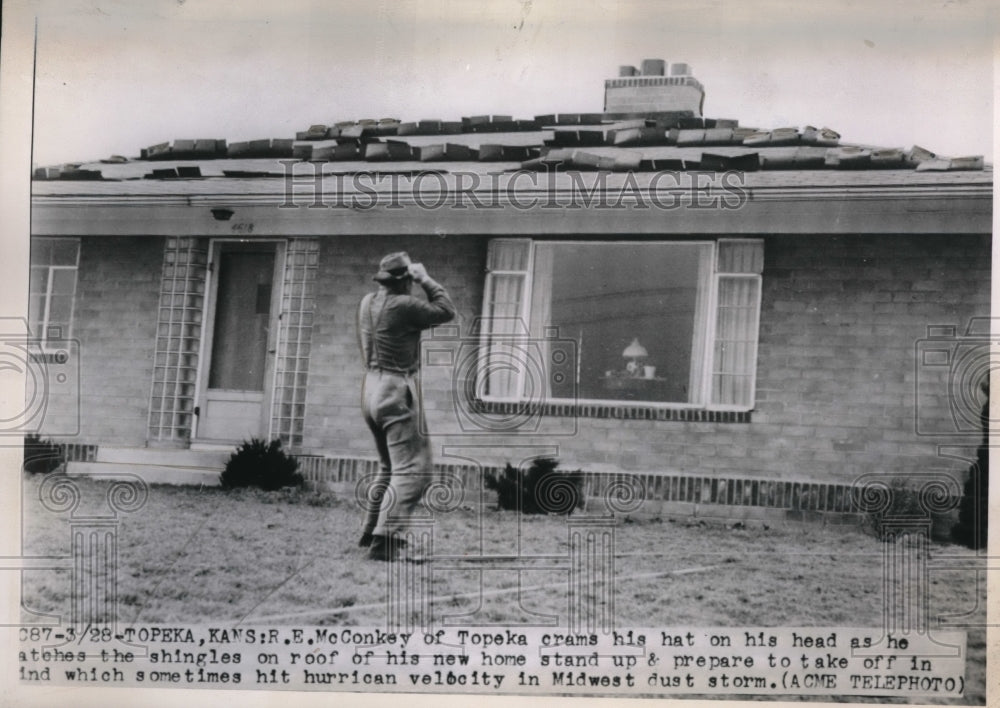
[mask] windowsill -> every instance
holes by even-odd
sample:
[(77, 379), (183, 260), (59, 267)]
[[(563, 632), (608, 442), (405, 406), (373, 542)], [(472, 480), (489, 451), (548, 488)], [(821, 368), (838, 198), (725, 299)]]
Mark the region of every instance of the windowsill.
[(512, 415), (529, 410), (538, 415), (563, 417), (684, 422), (737, 423), (750, 423), (752, 410), (740, 409), (712, 409), (701, 407), (649, 402), (580, 400), (576, 401), (562, 400), (549, 401), (476, 399), (470, 402), (470, 408), (477, 413), (497, 415)]

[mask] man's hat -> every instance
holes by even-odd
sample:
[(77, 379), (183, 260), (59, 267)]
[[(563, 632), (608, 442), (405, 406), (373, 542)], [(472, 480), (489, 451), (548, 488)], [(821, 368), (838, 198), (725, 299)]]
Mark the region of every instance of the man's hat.
[(406, 252), (396, 252), (385, 256), (380, 260), (379, 271), (372, 279), (379, 282), (391, 282), (401, 280), (409, 276), (409, 272), (408, 268), (411, 263), (410, 258)]

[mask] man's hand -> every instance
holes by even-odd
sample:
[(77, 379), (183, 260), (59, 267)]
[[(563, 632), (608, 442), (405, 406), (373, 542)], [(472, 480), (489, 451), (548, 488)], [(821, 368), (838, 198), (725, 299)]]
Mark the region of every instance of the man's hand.
[(408, 267), (409, 274), (416, 283), (423, 283), (428, 277), (426, 269), (422, 263), (411, 263)]

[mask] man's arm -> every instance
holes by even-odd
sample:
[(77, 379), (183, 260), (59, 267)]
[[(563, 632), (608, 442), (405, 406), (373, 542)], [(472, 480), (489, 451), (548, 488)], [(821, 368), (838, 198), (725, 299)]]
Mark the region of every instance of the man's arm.
[(413, 300), (413, 311), (412, 315), (421, 328), (426, 328), (452, 320), (456, 313), (456, 309), (443, 285), (431, 278), (422, 264), (410, 264), (410, 274), (414, 281), (422, 287), (427, 297), (427, 303), (417, 300)]

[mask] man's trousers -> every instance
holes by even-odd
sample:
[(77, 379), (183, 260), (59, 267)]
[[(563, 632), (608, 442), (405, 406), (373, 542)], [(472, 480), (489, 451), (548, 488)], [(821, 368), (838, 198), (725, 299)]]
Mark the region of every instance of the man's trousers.
[(362, 531), (379, 536), (391, 536), (404, 531), (432, 478), (432, 461), (428, 440), (420, 431), (420, 391), (415, 376), (379, 370), (366, 372), (362, 389), (362, 408), (364, 417), (374, 437), (380, 461), (380, 469), (375, 481), (376, 489), (383, 489), (381, 505), (369, 503)]

